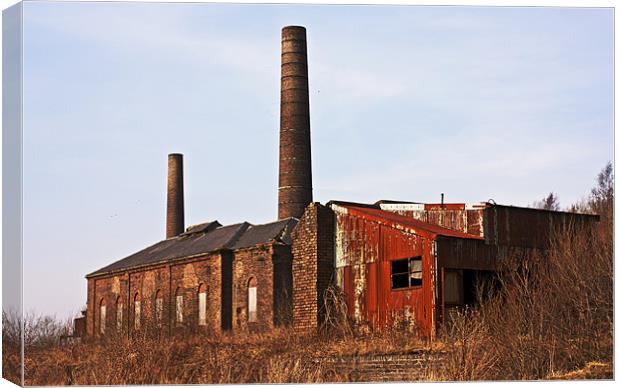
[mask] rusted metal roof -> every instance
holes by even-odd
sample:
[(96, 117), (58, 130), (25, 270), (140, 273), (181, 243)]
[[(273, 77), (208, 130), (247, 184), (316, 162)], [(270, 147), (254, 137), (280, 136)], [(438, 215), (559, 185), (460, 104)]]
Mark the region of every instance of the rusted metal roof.
[(439, 226), (414, 219), (414, 218), (403, 216), (399, 214), (370, 207), (362, 207), (346, 204), (342, 202), (334, 202), (332, 206), (344, 208), (350, 214), (372, 219), (377, 222), (391, 224), (397, 227), (408, 229), (415, 233), (426, 235), (445, 236), (463, 238), (482, 240), (482, 237), (445, 228)]
[(188, 231), (178, 236), (161, 241), (129, 256), (85, 276), (90, 277), (114, 271), (129, 269), (151, 264), (158, 264), (177, 259), (205, 254), (224, 249), (239, 249), (272, 242), (278, 242), (290, 245), (290, 232), (297, 222), (293, 217), (275, 222), (261, 225), (253, 225), (246, 222), (222, 227), (217, 221), (198, 225), (194, 228), (190, 227)]

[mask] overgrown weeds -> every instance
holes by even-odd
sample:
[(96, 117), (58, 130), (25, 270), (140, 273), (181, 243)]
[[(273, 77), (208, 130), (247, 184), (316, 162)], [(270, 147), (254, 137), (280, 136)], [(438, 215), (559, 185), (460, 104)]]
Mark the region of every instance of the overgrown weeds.
[[(499, 289), (475, 309), (468, 309), (458, 314), (446, 339), (449, 352), (445, 370), (448, 380), (525, 380), (555, 378), (559, 376), (572, 376), (569, 372), (600, 364), (609, 366), (594, 370), (607, 371), (597, 377), (612, 378), (613, 335), (613, 176), (609, 165), (599, 176), (597, 188), (593, 189), (590, 199), (571, 209), (600, 214), (600, 221), (594, 229), (573, 224), (559, 228), (552, 237), (550, 250), (535, 252), (508, 263), (498, 277)], [(592, 377), (592, 373), (580, 375)]]
[(335, 357), (393, 352), (403, 352), (422, 349), (424, 343), (410, 338), (406, 341), (408, 348), (403, 348), (403, 342), (395, 344), (390, 335), (370, 335), (354, 338), (350, 336), (330, 337), (313, 334), (299, 334), (283, 328), (267, 334), (250, 334), (242, 336), (220, 335), (209, 337), (202, 335), (190, 335), (180, 338), (158, 338), (143, 336), (109, 338), (41, 349), (33, 349), (25, 355), (25, 381), (27, 385), (63, 385), (68, 384), (93, 385), (160, 384), (213, 384), (236, 383), (310, 383), (350, 381), (350, 376), (346, 371), (337, 369), (329, 360), (329, 356)]

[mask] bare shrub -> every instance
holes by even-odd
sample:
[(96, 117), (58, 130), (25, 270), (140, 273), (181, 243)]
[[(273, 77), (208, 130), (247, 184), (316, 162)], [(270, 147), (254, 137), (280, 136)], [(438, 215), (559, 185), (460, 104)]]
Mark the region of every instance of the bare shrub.
[(343, 336), (351, 336), (353, 333), (353, 326), (350, 321), (347, 312), (347, 306), (344, 292), (339, 288), (333, 285), (329, 285), (326, 289), (323, 296), (324, 303), (323, 312), (324, 319), (321, 329), (327, 334)]
[(454, 380), (502, 380), (543, 379), (561, 375), (570, 376), (567, 372), (577, 370), (593, 363), (612, 364), (613, 346), (613, 189), (611, 169), (608, 165), (599, 176), (597, 188), (593, 189), (590, 199), (578, 206), (590, 212), (600, 211), (601, 221), (594, 227), (578, 224), (566, 225), (552, 234), (550, 250), (536, 251), (507, 263), (498, 277), (501, 290), (484, 301), (476, 310), (464, 312), (457, 317), (447, 338), (449, 353), (446, 365), (447, 378)]
[(22, 341), (22, 332), (20, 315), (15, 311), (2, 311), (2, 377), (18, 385), (22, 385), (21, 379), (22, 361), (21, 363)]
[(45, 347), (57, 344), (61, 336), (68, 336), (72, 333), (73, 320), (69, 319), (62, 321), (58, 321), (54, 316), (40, 315), (31, 312), (24, 315), (24, 342), (26, 349)]

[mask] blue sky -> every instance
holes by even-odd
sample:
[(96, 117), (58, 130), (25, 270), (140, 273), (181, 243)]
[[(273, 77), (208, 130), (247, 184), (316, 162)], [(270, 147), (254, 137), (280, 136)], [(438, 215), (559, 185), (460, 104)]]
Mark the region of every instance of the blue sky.
[(339, 6), (26, 2), (24, 12), (24, 308), (63, 317), (78, 311), (87, 301), (84, 275), (164, 238), (166, 166), (167, 153), (180, 152), (185, 155), (185, 204), (187, 225), (215, 219), (222, 223), (271, 221), (276, 218), (279, 96), (280, 28), (296, 23), (308, 27), (309, 63), (314, 199), (323, 202), (333, 199), (373, 202), (381, 198), (436, 202), (443, 191), (448, 202), (477, 202), (492, 199), (501, 204), (527, 205), (554, 190), (565, 207), (587, 194), (598, 172), (613, 156), (613, 13), (612, 9), (379, 6)]

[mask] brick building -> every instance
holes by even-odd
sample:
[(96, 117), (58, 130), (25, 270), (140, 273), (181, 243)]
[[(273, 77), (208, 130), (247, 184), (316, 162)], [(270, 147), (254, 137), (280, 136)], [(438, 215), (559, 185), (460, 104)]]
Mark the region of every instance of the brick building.
[(449, 323), (451, 311), (473, 302), (475, 281), (493, 276), (502, 263), (532, 251), (546, 249), (552, 230), (570, 224), (588, 225), (598, 219), (594, 216), (497, 205), (493, 203), (426, 204), (383, 200), (370, 205), (332, 200), (324, 205), (312, 201), (312, 184), (306, 34), (304, 27), (290, 26), (282, 29), (278, 221), (260, 225), (244, 223), (224, 226), (215, 221), (184, 228), (183, 159), (181, 154), (169, 154), (166, 229), (166, 239), (87, 275), (88, 291), (87, 310), (75, 323), (76, 332), (94, 335), (129, 333), (146, 328), (172, 334), (189, 330), (210, 332), (266, 330), (289, 323), (297, 330), (316, 330), (324, 323), (327, 303), (325, 296), (328, 289), (340, 290), (345, 297), (348, 317), (357, 325), (380, 329), (403, 323), (417, 328), (420, 334), (432, 337)]
[(216, 221), (190, 227), (183, 233), (155, 244), (88, 275), (88, 294), (86, 328), (88, 335), (125, 332), (153, 326), (168, 333), (186, 330), (202, 330), (214, 332), (233, 329), (267, 329), (288, 323), (290, 319), (291, 270), (290, 233), (296, 222), (293, 218), (262, 225), (245, 223), (223, 226)]

